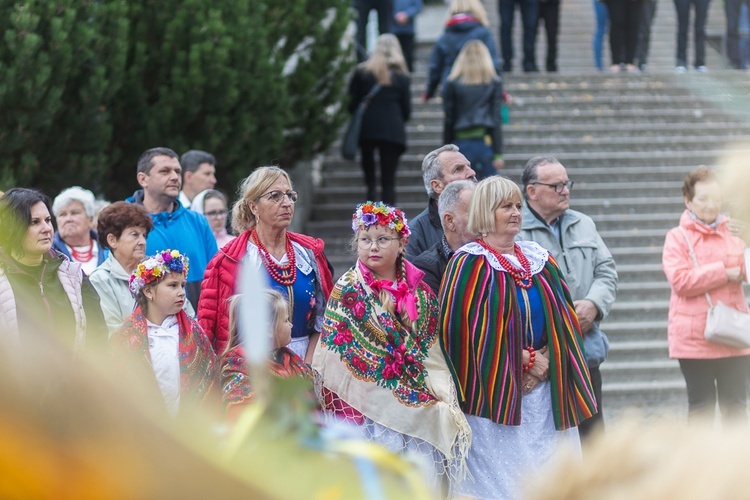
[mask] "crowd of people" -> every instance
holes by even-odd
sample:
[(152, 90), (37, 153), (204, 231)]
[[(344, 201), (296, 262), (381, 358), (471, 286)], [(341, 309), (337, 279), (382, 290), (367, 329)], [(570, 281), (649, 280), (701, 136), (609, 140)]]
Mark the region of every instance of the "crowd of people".
[[(614, 293), (584, 308), (565, 284), (564, 273), (549, 251), (530, 241), (514, 242), (522, 229), (522, 198), (538, 200), (545, 194), (568, 197), (572, 183), (554, 157), (530, 162), (526, 195), (508, 179), (491, 175), (479, 183), (469, 161), (454, 144), (426, 154), (423, 172), (431, 206), (410, 225), (403, 210), (378, 200), (359, 204), (353, 214), (351, 247), (357, 262), (336, 282), (321, 239), (289, 231), (298, 195), (287, 172), (278, 167), (258, 167), (243, 181), (232, 211), (231, 237), (219, 249), (205, 208), (226, 214), (226, 197), (214, 195), (215, 163), (202, 192), (186, 194), (180, 156), (167, 148), (151, 148), (137, 160), (136, 178), (142, 189), (126, 201), (112, 202), (101, 211), (93, 228), (93, 193), (80, 187), (65, 188), (53, 201), (35, 189), (12, 188), (0, 197), (0, 217), (4, 229), (0, 246), (0, 328), (9, 349), (31, 345), (35, 336), (52, 332), (73, 352), (107, 346), (114, 364), (131, 363), (147, 376), (143, 391), (158, 394), (166, 413), (175, 416), (201, 405), (218, 405), (232, 423), (256, 394), (246, 361), (250, 345), (241, 341), (239, 276), (242, 263), (258, 271), (270, 314), (268, 368), (277, 377), (300, 377), (315, 385), (323, 417), (359, 428), (363, 436), (396, 452), (422, 456), (436, 490), (488, 496), (505, 495), (518, 490), (521, 474), (544, 464), (562, 441), (579, 446), (576, 427), (601, 412), (601, 402), (585, 346), (593, 323), (606, 312)], [(535, 447), (502, 464), (495, 462), (497, 449), (533, 442)], [(613, 262), (603, 246), (612, 268), (604, 281), (615, 287)], [(600, 278), (592, 276), (581, 284), (583, 288)], [(186, 210), (180, 200), (184, 195), (192, 207)], [(540, 185), (555, 187), (537, 195)], [(200, 160), (216, 161), (206, 153)]]

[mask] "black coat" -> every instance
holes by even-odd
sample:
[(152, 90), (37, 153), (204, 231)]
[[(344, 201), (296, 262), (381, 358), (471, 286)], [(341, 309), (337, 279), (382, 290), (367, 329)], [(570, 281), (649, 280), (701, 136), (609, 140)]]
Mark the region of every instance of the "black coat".
[(492, 137), (493, 154), (499, 155), (503, 154), (502, 127), (502, 84), (499, 78), (490, 83), (477, 85), (465, 85), (455, 80), (447, 82), (444, 89), (444, 144), (450, 144), (455, 141), (457, 131), (475, 127), (485, 127)]
[[(405, 123), (410, 117), (411, 107), (410, 78), (401, 72), (393, 72), (391, 85), (382, 87), (373, 98), (364, 115), (361, 132), (360, 139), (388, 141), (406, 147), (406, 130)], [(359, 105), (376, 83), (374, 76), (360, 68), (354, 74), (349, 87), (350, 99), (349, 110), (352, 115)]]
[(432, 288), (435, 294), (439, 294), (441, 281), (453, 252), (449, 254), (445, 251), (443, 239), (441, 239), (426, 251), (409, 260), (418, 268), (424, 272), (423, 281)]

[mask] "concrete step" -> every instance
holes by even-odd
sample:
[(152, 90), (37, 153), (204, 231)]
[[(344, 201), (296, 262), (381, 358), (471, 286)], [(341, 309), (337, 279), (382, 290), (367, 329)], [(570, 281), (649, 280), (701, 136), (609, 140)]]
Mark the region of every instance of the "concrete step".
[[(608, 320), (613, 322), (633, 320), (633, 318), (638, 318), (638, 320), (659, 320), (667, 318), (669, 306), (669, 300), (652, 300), (648, 301), (640, 300), (635, 300), (627, 301), (628, 292), (619, 294), (619, 299), (615, 302), (607, 318)], [(636, 294), (629, 293), (631, 296)]]
[(659, 359), (655, 360), (635, 361), (634, 360), (622, 361), (616, 361), (608, 360), (600, 366), (603, 380), (617, 380), (621, 383), (634, 384), (654, 384), (667, 380), (676, 381), (682, 379), (682, 375), (677, 361), (670, 359)]
[(666, 340), (630, 341), (624, 341), (617, 339), (610, 338), (610, 347), (606, 364), (620, 362), (647, 361), (655, 359), (668, 359), (668, 344)]

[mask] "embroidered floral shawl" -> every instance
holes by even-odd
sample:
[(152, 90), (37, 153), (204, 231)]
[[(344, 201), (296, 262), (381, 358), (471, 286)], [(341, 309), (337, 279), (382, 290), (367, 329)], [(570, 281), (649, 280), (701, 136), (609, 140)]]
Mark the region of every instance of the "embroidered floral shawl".
[(423, 273), (406, 261), (407, 271), (407, 281), (412, 283), (419, 315), (415, 331), (411, 331), (396, 314), (391, 314), (384, 309), (378, 297), (368, 285), (357, 263), (338, 280), (328, 301), (321, 338), (313, 359), (313, 369), (320, 374), (324, 390), (330, 391), (347, 405), (373, 421), (397, 432), (426, 441), (443, 454), (451, 465), (462, 467), (470, 442), (470, 428), (459, 406), (454, 384), (437, 336), (437, 304), (434, 294), (421, 279)]
[[(188, 316), (184, 311), (180, 311), (177, 315), (179, 327), (179, 347), (181, 410), (185, 398), (197, 401), (202, 401), (210, 391), (213, 384), (217, 367), (217, 359), (210, 342), (196, 321)], [(122, 351), (132, 354), (152, 371), (149, 347), (147, 322), (139, 305), (113, 335), (110, 341), (115, 352)]]
[[(227, 351), (223, 359), (221, 371), (221, 378), (222, 400), (228, 412), (232, 406), (245, 404), (251, 402), (254, 394), (252, 390), (246, 357), (242, 346), (235, 346)], [(297, 376), (312, 378), (312, 371), (302, 358), (286, 347), (283, 347), (272, 352), (268, 365), (271, 375), (280, 378), (289, 378)]]
[[(440, 291), (440, 323), (442, 339), (461, 395), (463, 410), (468, 414), (487, 418), (498, 424), (521, 425), (523, 326), (515, 284), (495, 258), (476, 243), (470, 243), (458, 250), (447, 266)], [(596, 404), (588, 370), (582, 351), (583, 341), (570, 294), (556, 262), (543, 248), (532, 242), (518, 242), (532, 267), (532, 286), (538, 290), (541, 298), (550, 358), (550, 380), (552, 384), (552, 408), (556, 429), (561, 430), (574, 426), (597, 413)]]

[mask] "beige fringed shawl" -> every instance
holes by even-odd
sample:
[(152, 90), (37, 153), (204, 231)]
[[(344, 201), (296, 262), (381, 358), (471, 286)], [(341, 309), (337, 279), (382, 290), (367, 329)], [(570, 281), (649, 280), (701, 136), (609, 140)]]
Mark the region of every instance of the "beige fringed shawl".
[(386, 311), (357, 264), (339, 279), (328, 301), (320, 343), (315, 352), (312, 366), (321, 375), (323, 387), (340, 400), (336, 405), (327, 394), (328, 408), (341, 415), (355, 416), (353, 409), (380, 425), (404, 435), (420, 439), (430, 444), (444, 456), (451, 480), (463, 477), (466, 457), (470, 445), (471, 431), (458, 403), (457, 393), (437, 335), (437, 301), (432, 291), (421, 280), (423, 273), (406, 261), (406, 283), (417, 300), (418, 317), (414, 332), (404, 324), (398, 314)]

